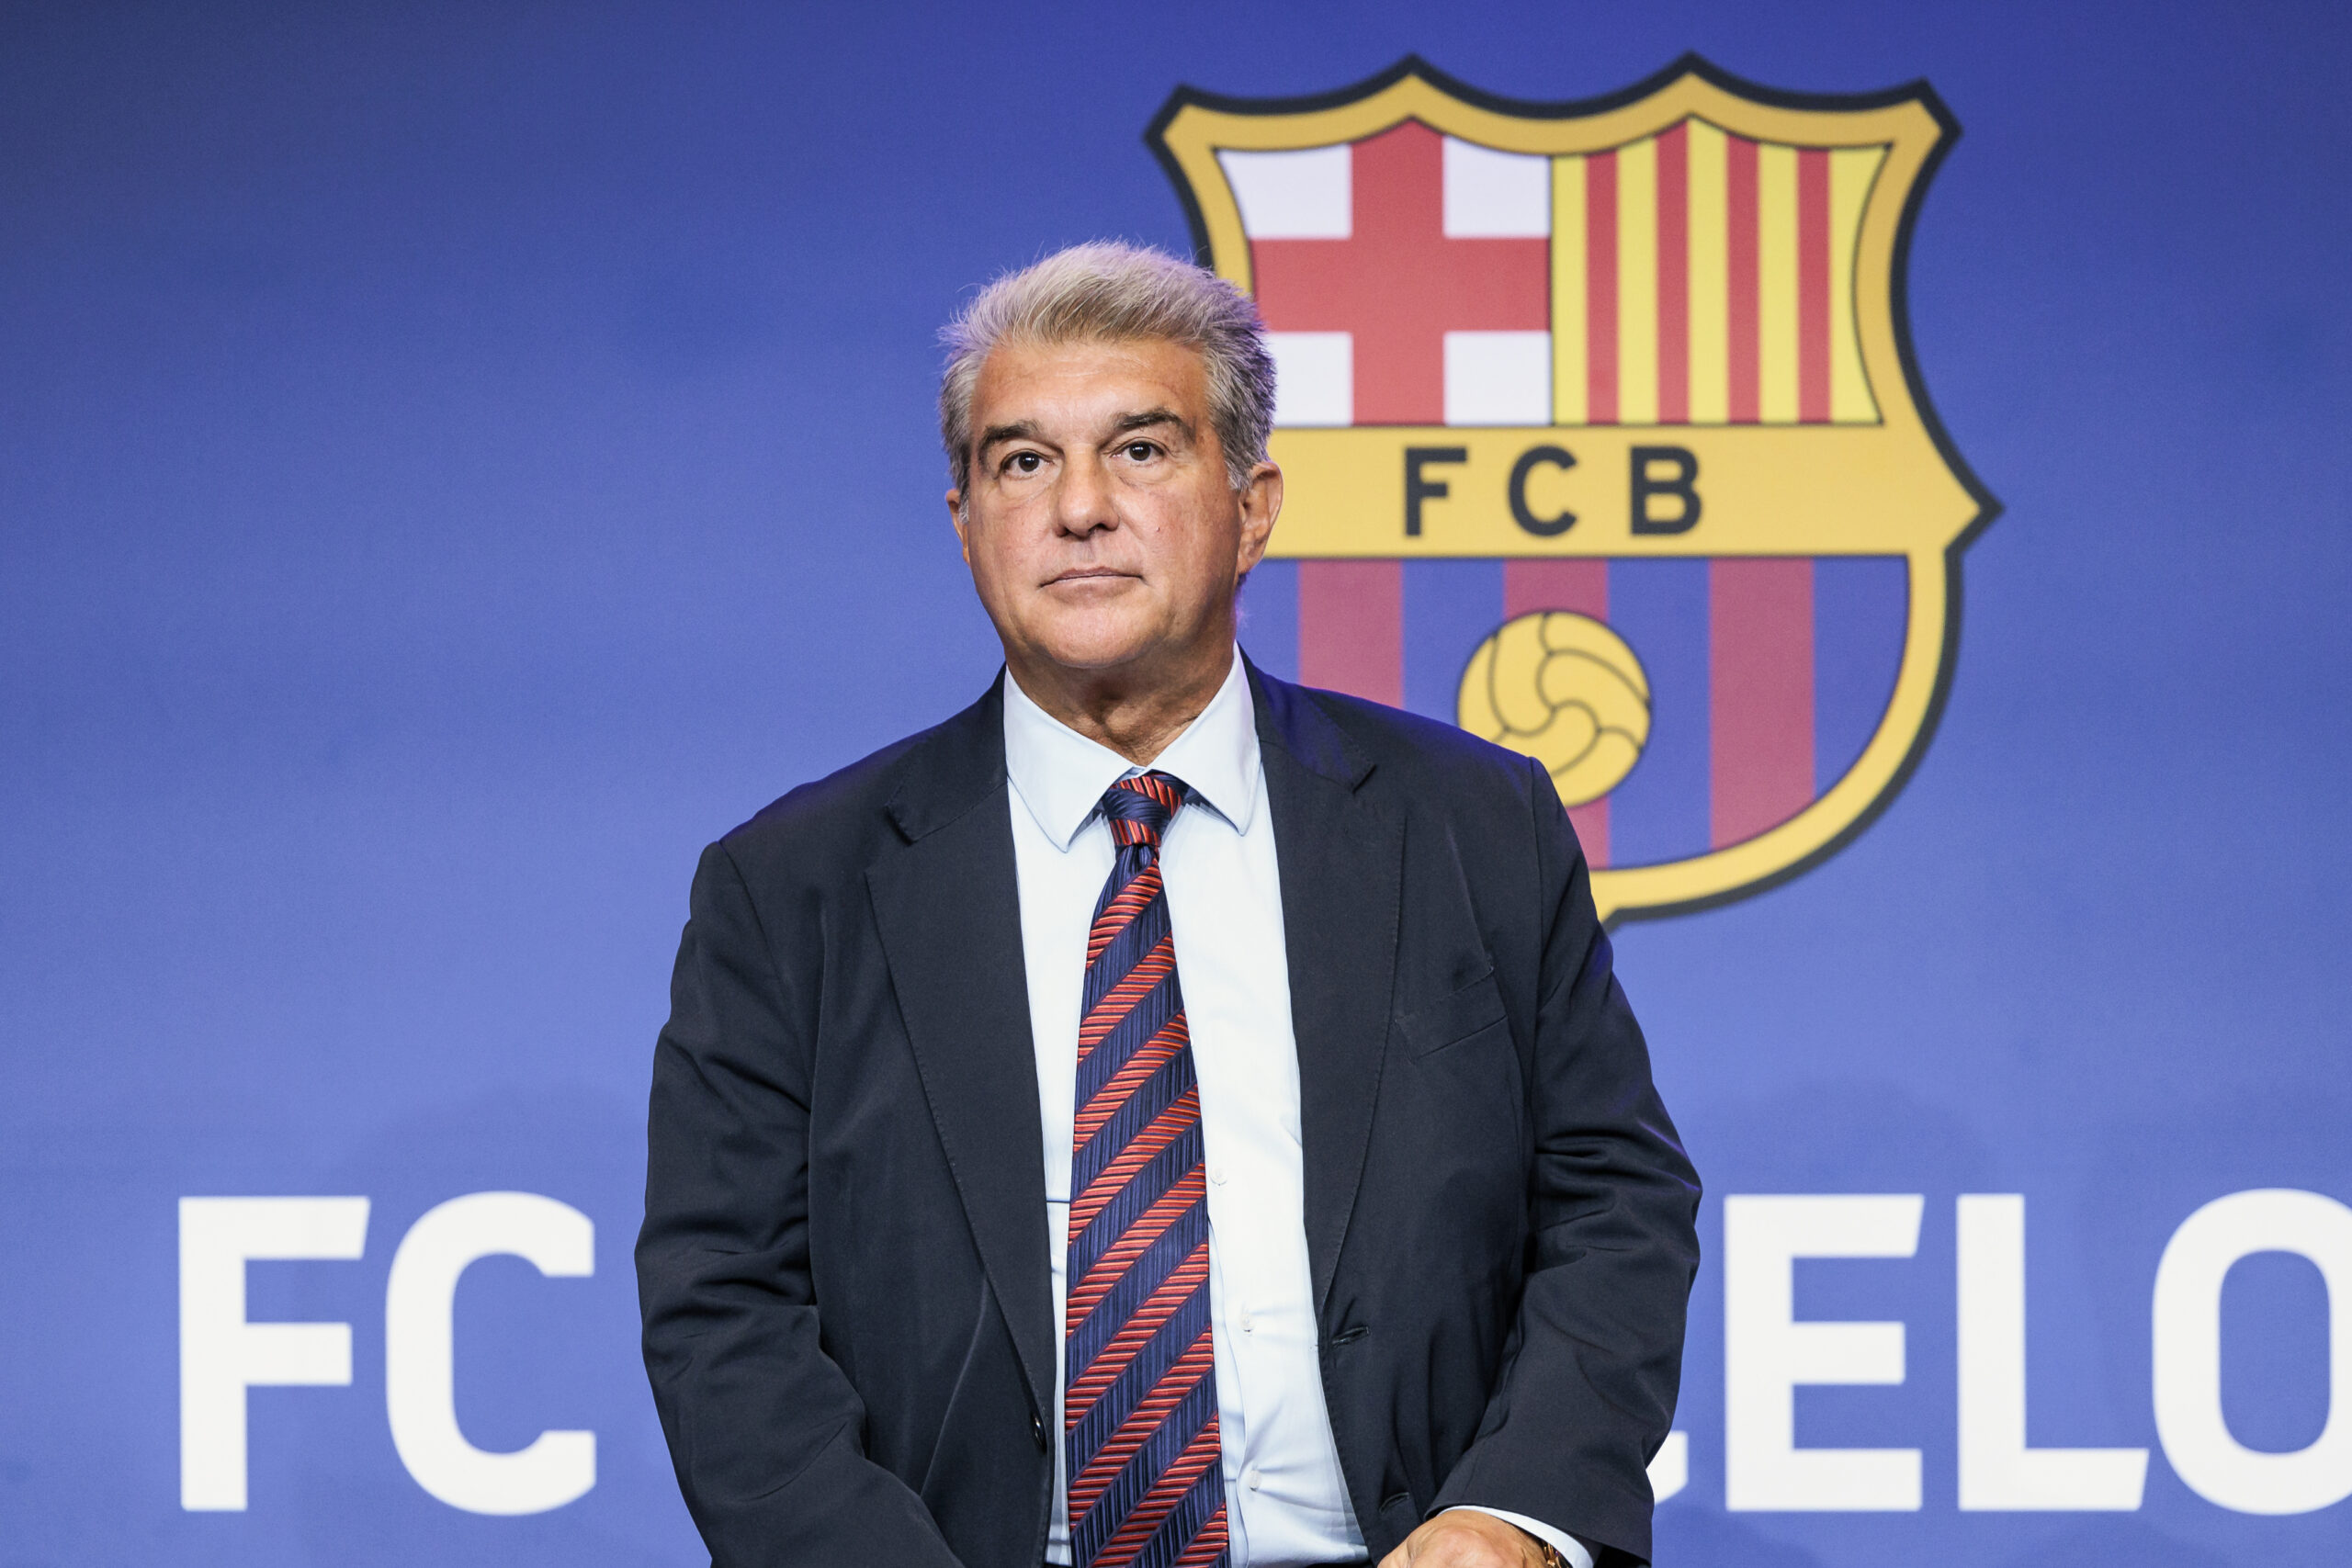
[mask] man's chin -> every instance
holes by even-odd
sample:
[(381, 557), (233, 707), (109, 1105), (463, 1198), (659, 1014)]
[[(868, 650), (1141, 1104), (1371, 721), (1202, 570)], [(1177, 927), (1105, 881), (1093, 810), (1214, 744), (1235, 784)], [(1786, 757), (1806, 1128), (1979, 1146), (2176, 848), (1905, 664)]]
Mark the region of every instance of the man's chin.
[(1091, 637), (1050, 639), (1034, 646), (1035, 654), (1056, 668), (1075, 674), (1108, 674), (1123, 671), (1148, 667), (1161, 645), (1148, 637)]
[(1155, 614), (1118, 615), (1097, 614), (1044, 617), (1022, 628), (1024, 660), (1041, 662), (1071, 676), (1080, 678), (1131, 678), (1151, 683), (1172, 677), (1186, 684), (1195, 662), (1215, 660), (1209, 645), (1230, 650), (1230, 628), (1218, 637), (1213, 625), (1179, 629)]

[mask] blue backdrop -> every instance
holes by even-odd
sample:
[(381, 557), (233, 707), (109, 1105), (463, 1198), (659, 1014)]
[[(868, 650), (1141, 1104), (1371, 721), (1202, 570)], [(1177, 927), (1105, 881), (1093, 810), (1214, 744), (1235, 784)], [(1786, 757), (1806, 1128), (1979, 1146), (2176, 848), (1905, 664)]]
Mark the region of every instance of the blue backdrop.
[[(1849, 93), (1928, 77), (1966, 128), (1920, 213), (1909, 285), (1917, 363), (1957, 446), (2008, 510), (1968, 553), (1959, 663), (1939, 729), (1902, 795), (1842, 853), (1773, 892), (1618, 932), (1622, 968), (1710, 1194), (1918, 1195), (1916, 1256), (1797, 1265), (1796, 1316), (1905, 1324), (1903, 1382), (1798, 1393), (1798, 1444), (1920, 1450), (1917, 1512), (1727, 1507), (1723, 1207), (1711, 1197), (1684, 1387), (1690, 1484), (1660, 1507), (1661, 1562), (1781, 1568), (1893, 1562), (2335, 1565), (2352, 1558), (2352, 1504), (2254, 1514), (2184, 1481), (2156, 1430), (2150, 1321), (2159, 1256), (2200, 1205), (2253, 1188), (2352, 1198), (2352, 1074), (2346, 1069), (2347, 534), (2352, 26), (2331, 6), (1194, 6), (1168, 9), (415, 3), (11, 6), (0, 24), (0, 1563), (666, 1563), (699, 1561), (638, 1368), (630, 1269), (647, 1070), (695, 849), (777, 794), (965, 705), (996, 666), (939, 503), (932, 333), (972, 283), (1060, 243), (1107, 234), (1188, 247), (1184, 213), (1139, 133), (1178, 83), (1253, 96), (1333, 89), (1413, 51), (1488, 92), (1554, 100), (1620, 89), (1690, 50), (1774, 87)], [(455, 1297), (456, 1416), (472, 1444), (509, 1451), (550, 1427), (595, 1433), (594, 1488), (565, 1506), (502, 1518), (439, 1501), (403, 1465), (386, 1417), (386, 1291), (395, 1248), (435, 1204), (500, 1189), (548, 1195), (594, 1221), (594, 1275), (553, 1279), (512, 1256), (475, 1263)], [(181, 1198), (365, 1196), (361, 1257), (249, 1265), (247, 1320), (350, 1324), (349, 1384), (253, 1390), (244, 1509), (182, 1508)], [(2024, 1195), (2032, 1444), (2150, 1450), (2142, 1506), (2118, 1513), (1962, 1510), (1957, 1484), (1955, 1201)], [(2352, 1473), (2352, 1272), (2332, 1303), (2312, 1259), (2270, 1249), (2233, 1268), (2221, 1292), (2220, 1397), (2236, 1442)]]

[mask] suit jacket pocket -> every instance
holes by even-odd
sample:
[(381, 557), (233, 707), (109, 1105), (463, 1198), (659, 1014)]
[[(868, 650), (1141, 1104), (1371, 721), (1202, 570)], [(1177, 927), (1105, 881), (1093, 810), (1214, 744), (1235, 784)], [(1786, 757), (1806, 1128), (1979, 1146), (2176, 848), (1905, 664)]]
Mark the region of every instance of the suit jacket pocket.
[(1399, 1016), (1396, 1026), (1411, 1055), (1422, 1058), (1492, 1030), (1502, 1030), (1508, 1020), (1492, 969), (1445, 997)]

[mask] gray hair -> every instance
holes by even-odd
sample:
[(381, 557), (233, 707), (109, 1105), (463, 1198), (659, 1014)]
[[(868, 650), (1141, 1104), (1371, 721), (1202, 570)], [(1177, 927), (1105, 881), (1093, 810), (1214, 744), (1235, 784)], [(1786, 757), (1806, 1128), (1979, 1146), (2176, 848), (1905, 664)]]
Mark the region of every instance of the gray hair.
[(941, 435), (956, 489), (967, 486), (972, 455), (971, 404), (979, 370), (989, 351), (1001, 343), (1046, 344), (1094, 341), (1163, 340), (1197, 350), (1204, 361), (1210, 417), (1234, 490), (1244, 489), (1254, 468), (1264, 459), (1273, 412), (1275, 375), (1260, 316), (1250, 298), (1205, 270), (1155, 249), (1114, 242), (1097, 242), (1068, 247), (1022, 270), (996, 277), (941, 332), (947, 355), (939, 395)]

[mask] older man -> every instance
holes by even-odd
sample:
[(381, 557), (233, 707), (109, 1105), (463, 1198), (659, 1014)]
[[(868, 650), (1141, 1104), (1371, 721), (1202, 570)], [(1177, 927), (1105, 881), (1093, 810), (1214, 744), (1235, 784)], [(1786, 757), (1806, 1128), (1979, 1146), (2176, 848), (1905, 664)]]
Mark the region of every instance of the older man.
[(1275, 525), (1283, 479), (1266, 456), (1273, 376), (1250, 302), (1199, 269), (1150, 251), (1098, 243), (1064, 252), (989, 287), (953, 327), (941, 404), (952, 517), (1006, 669), (965, 713), (782, 799), (704, 852), (654, 1068), (646, 1224), (638, 1249), (648, 1368), (685, 1498), (718, 1564), (1381, 1564), (1483, 1568), (1647, 1558), (1651, 1501), (1644, 1467), (1669, 1427), (1695, 1246), (1696, 1179), (1657, 1098), (1569, 823), (1542, 767), (1432, 722), (1267, 677), (1237, 650), (1237, 594)]

